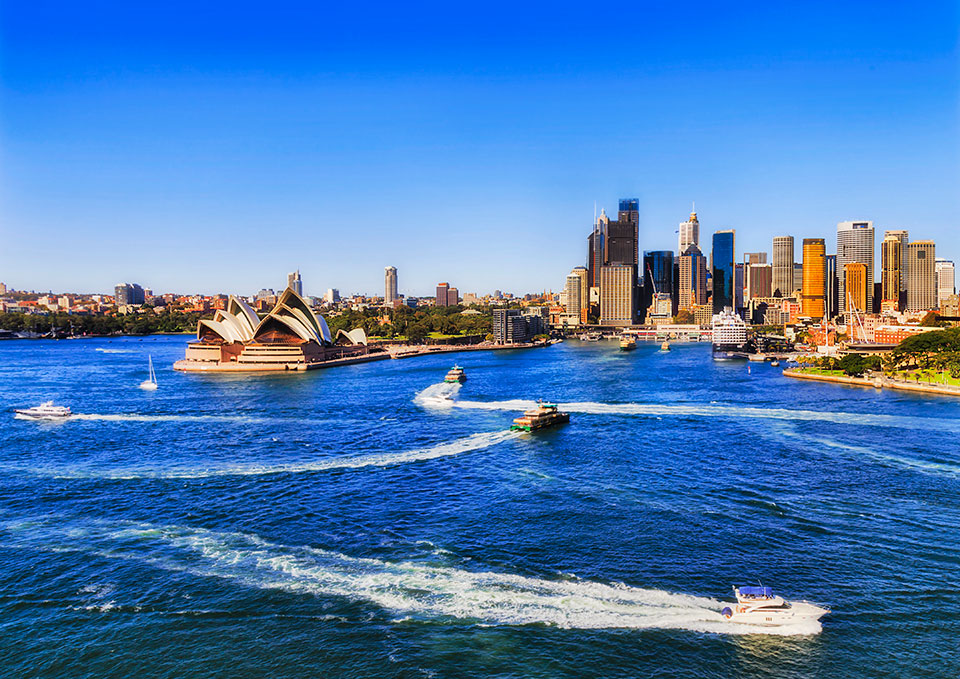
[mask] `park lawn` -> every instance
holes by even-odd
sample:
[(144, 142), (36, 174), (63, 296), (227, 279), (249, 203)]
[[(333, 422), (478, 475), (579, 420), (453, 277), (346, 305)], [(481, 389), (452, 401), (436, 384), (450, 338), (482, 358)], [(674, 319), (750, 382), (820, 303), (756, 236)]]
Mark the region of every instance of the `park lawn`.
[(924, 370), (920, 371), (916, 370), (910, 370), (906, 371), (897, 371), (896, 377), (910, 381), (915, 381), (918, 374), (920, 383), (945, 384), (960, 387), (960, 379), (952, 377), (949, 373)]
[(843, 370), (835, 370), (813, 367), (804, 367), (799, 369), (800, 372), (829, 376), (846, 376)]

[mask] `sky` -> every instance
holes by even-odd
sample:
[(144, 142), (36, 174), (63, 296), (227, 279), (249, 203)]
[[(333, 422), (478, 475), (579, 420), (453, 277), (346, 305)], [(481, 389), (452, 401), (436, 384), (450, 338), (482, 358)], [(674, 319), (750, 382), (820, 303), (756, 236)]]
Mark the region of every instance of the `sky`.
[(117, 282), (137, 282), (157, 292), (240, 293), (284, 287), (288, 270), (300, 269), (306, 294), (383, 292), (383, 267), (396, 265), (401, 293), (430, 296), (440, 280), (467, 292), (560, 290), (570, 268), (583, 264), (595, 206), (615, 214), (619, 197), (640, 198), (640, 250), (676, 248), (676, 229), (696, 201), (703, 244), (717, 228), (735, 228), (737, 252), (770, 250), (773, 236), (818, 237), (834, 252), (837, 221), (870, 218), (878, 230), (908, 228), (911, 240), (934, 239), (939, 257), (960, 258), (960, 2), (842, 2), (419, 3), (0, 2), (0, 281), (16, 289), (110, 293)]

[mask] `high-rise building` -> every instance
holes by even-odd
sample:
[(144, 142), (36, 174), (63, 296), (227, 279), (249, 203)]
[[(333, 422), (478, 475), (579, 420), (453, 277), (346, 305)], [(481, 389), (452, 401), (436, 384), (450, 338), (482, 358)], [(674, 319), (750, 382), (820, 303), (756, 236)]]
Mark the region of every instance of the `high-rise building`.
[(905, 254), (905, 248), (909, 241), (909, 235), (907, 230), (884, 230), (884, 237), (892, 236), (896, 238), (900, 241), (900, 293), (899, 298), (901, 309), (905, 303), (906, 279), (906, 274), (904, 258)]
[(341, 301), (339, 290), (331, 288), (326, 291), (324, 298), (324, 302), (331, 304), (337, 303)]
[(568, 315), (576, 315), (579, 323), (586, 323), (589, 309), (589, 287), (587, 283), (588, 273), (586, 267), (576, 267), (566, 276), (565, 291), (566, 302), (565, 307)]
[(705, 305), (707, 301), (707, 265), (706, 258), (695, 244), (690, 243), (679, 258), (678, 293), (678, 309), (683, 310), (688, 310), (695, 306)]
[(801, 301), (801, 315), (813, 319), (822, 319), (825, 314), (825, 298), (826, 290), (825, 279), (826, 275), (825, 252), (825, 242), (823, 238), (805, 238), (802, 245), (803, 251)]
[(384, 301), (385, 305), (390, 306), (399, 299), (398, 290), (398, 286), (397, 271), (396, 267), (388, 266), (385, 269), (385, 290)]
[(744, 265), (757, 264), (767, 264), (767, 252), (756, 252), (754, 253), (744, 253)]
[[(871, 311), (873, 307), (874, 257), (874, 242), (875, 234), (872, 221), (847, 221), (837, 223), (837, 264), (838, 270), (846, 271), (846, 264), (853, 262), (859, 262), (866, 265), (866, 277), (867, 299), (864, 307), (858, 307), (858, 311)], [(840, 311), (846, 311), (848, 297), (845, 290), (846, 275), (840, 279), (839, 292)]]
[(773, 238), (772, 297), (787, 297), (792, 294), (794, 281), (793, 277), (794, 253), (794, 236), (782, 236)]
[(848, 295), (847, 304), (843, 307), (845, 311), (855, 310), (860, 313), (868, 311), (869, 292), (868, 279), (868, 269), (865, 263), (854, 261), (844, 265), (844, 294)]
[(143, 288), (138, 284), (124, 283), (126, 284), (119, 284), (115, 286), (115, 293), (116, 303), (118, 306), (141, 305), (145, 303), (145, 296)]
[(764, 263), (745, 264), (745, 281), (744, 290), (745, 304), (756, 298), (770, 298), (771, 296), (773, 265)]
[(587, 261), (588, 277), (588, 287), (599, 287), (599, 270), (606, 262), (607, 231), (609, 224), (609, 219), (602, 208), (601, 213), (595, 220), (592, 233), (588, 237), (588, 257)]
[(635, 266), (612, 264), (603, 266), (600, 271), (600, 320), (601, 325), (626, 326), (632, 325), (635, 321), (635, 315), (636, 303), (634, 295), (635, 287)]
[(460, 301), (458, 288), (452, 286), (448, 288), (447, 295), (447, 306), (453, 306), (458, 305)]
[(641, 313), (645, 313), (646, 309), (651, 305), (655, 294), (665, 294), (674, 297), (673, 283), (674, 261), (674, 253), (670, 251), (643, 251), (643, 295), (641, 303)]
[(297, 294), (297, 295), (302, 297), (302, 281), (298, 270), (287, 274), (287, 287), (293, 289)]
[(802, 263), (794, 263), (794, 284), (793, 289), (796, 294), (799, 295), (802, 289), (803, 281), (803, 267)]
[(721, 313), (726, 307), (733, 308), (735, 303), (734, 289), (735, 281), (734, 275), (735, 259), (735, 229), (716, 231), (713, 236), (713, 243), (711, 259), (712, 263), (713, 303), (713, 310), (715, 314)]
[(448, 301), (449, 283), (443, 282), (436, 285), (435, 306), (439, 307), (451, 305)]
[(635, 199), (624, 199), (619, 202), (618, 220), (607, 223), (606, 263), (614, 265), (638, 265), (638, 239), (639, 217), (638, 207), (639, 201)]
[(887, 232), (881, 244), (881, 288), (882, 302), (894, 305), (897, 310), (899, 310), (902, 276), (902, 240), (889, 232)]
[(838, 287), (837, 258), (835, 254), (825, 255), (825, 315), (829, 320), (838, 314)]
[(685, 252), (688, 246), (692, 244), (699, 247), (699, 221), (695, 210), (690, 213), (689, 221), (679, 223), (678, 252), (681, 256)]
[(935, 245), (933, 241), (924, 240), (907, 243), (904, 254), (904, 261), (906, 272), (906, 310), (913, 312), (933, 309), (937, 307), (937, 297)]
[(937, 306), (942, 310), (945, 300), (955, 294), (955, 266), (953, 261), (940, 258), (935, 259), (935, 269), (937, 293)]

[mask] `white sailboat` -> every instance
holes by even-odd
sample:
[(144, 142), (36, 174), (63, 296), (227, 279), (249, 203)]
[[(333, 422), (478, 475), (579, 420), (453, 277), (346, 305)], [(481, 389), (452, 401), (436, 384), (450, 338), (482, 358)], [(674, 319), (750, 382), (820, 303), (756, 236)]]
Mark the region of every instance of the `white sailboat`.
[(149, 356), (149, 375), (148, 379), (140, 383), (139, 388), (145, 390), (156, 390), (158, 387), (152, 360), (152, 356)]

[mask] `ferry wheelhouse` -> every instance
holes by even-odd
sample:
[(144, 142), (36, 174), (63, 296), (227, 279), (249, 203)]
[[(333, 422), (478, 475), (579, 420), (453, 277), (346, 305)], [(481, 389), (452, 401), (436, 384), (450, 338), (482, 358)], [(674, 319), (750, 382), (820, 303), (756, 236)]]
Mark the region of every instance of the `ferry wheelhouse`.
[(449, 383), (463, 383), (467, 380), (464, 370), (456, 364), (451, 370), (449, 370), (444, 379), (444, 382)]

